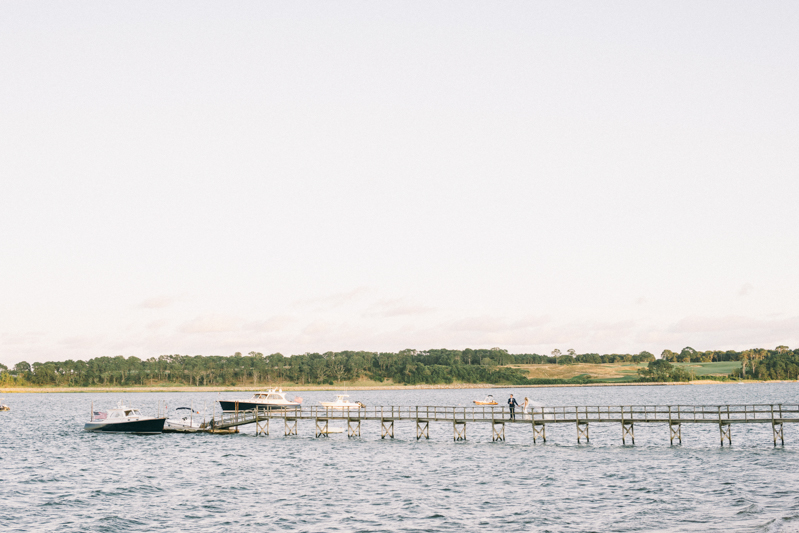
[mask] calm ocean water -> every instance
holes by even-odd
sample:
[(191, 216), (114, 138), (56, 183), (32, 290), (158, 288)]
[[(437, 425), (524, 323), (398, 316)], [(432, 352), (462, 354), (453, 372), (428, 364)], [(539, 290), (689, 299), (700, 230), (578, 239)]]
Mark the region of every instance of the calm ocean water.
[[(97, 410), (111, 408), (119, 398), (153, 416), (160, 401), (172, 406), (214, 404), (218, 393), (5, 394), (12, 411), (0, 414), (0, 531), (118, 532), (142, 531), (544, 531), (799, 531), (799, 425), (785, 425), (786, 447), (772, 447), (771, 426), (733, 427), (733, 447), (719, 448), (717, 425), (683, 425), (683, 445), (670, 447), (666, 425), (636, 426), (636, 446), (621, 446), (621, 429), (615, 425), (591, 426), (591, 444), (578, 445), (573, 425), (552, 425), (547, 428), (548, 443), (533, 445), (531, 428), (519, 425), (507, 426), (505, 443), (492, 443), (490, 424), (469, 424), (466, 443), (453, 443), (451, 425), (430, 423), (430, 441), (416, 441), (413, 423), (396, 423), (394, 440), (380, 440), (380, 422), (363, 422), (361, 439), (349, 439), (342, 433), (323, 440), (314, 438), (313, 422), (300, 422), (299, 436), (284, 438), (280, 424), (273, 424), (270, 437), (256, 436), (250, 426), (237, 435), (165, 435), (146, 436), (83, 433), (92, 400)], [(351, 398), (372, 405), (466, 405), (490, 392), (503, 402), (509, 393), (548, 405), (799, 403), (799, 383), (773, 384), (641, 387), (369, 391), (352, 392)], [(309, 406), (334, 397), (333, 392), (297, 392)], [(223, 397), (247, 397), (248, 393), (225, 393)]]

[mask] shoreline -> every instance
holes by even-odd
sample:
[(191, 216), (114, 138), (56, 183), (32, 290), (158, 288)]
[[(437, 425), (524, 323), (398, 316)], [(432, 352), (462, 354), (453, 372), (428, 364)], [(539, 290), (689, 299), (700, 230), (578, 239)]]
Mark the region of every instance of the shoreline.
[[(407, 385), (368, 385), (302, 386), (296, 385), (277, 387), (285, 391), (357, 391), (380, 390), (435, 390), (458, 389), (507, 389), (569, 387), (608, 387), (647, 386), (678, 386), (716, 384), (721, 385), (729, 384), (752, 383), (764, 384), (773, 383), (796, 383), (796, 381), (785, 380), (749, 381), (736, 381), (724, 382), (712, 380), (696, 380), (688, 382), (602, 383), (574, 384), (499, 385), (489, 384), (429, 384)], [(100, 387), (0, 387), (0, 394), (33, 393), (100, 393), (139, 392), (143, 393), (160, 392), (253, 392), (266, 390), (272, 387), (233, 386), (193, 386), (178, 385), (174, 386)]]

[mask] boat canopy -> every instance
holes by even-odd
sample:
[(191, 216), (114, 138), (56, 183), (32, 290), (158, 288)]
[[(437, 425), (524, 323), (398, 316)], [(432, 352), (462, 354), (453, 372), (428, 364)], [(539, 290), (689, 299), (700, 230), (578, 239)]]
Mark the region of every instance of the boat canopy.
[(252, 399), (261, 399), (265, 400), (274, 399), (285, 399), (285, 393), (279, 392), (270, 391), (265, 393), (254, 393)]

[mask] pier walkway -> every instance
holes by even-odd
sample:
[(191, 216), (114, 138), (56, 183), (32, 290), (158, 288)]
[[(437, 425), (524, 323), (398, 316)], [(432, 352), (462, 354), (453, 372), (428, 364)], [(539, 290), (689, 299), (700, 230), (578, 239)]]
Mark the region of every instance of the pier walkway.
[(492, 441), (504, 441), (506, 424), (529, 424), (533, 430), (533, 442), (546, 441), (546, 426), (552, 424), (575, 424), (578, 443), (590, 441), (589, 428), (591, 424), (619, 424), (621, 428), (622, 444), (634, 443), (634, 428), (640, 424), (663, 424), (668, 426), (670, 443), (681, 442), (683, 424), (718, 424), (721, 445), (732, 442), (732, 426), (736, 424), (771, 424), (773, 443), (784, 445), (784, 423), (799, 423), (799, 404), (752, 404), (747, 405), (641, 405), (619, 406), (550, 406), (529, 408), (525, 414), (518, 407), (512, 420), (508, 407), (500, 406), (453, 407), (449, 406), (379, 406), (343, 409), (314, 406), (275, 410), (264, 408), (245, 410), (226, 411), (214, 417), (209, 426), (211, 432), (220, 432), (248, 424), (256, 424), (256, 435), (269, 433), (270, 422), (283, 421), (284, 435), (297, 435), (299, 420), (314, 420), (316, 438), (330, 435), (329, 421), (347, 420), (348, 437), (360, 437), (362, 421), (381, 421), (381, 438), (394, 438), (394, 421), (416, 421), (416, 439), (429, 438), (429, 422), (452, 423), (454, 440), (466, 440), (466, 424), (477, 423), (491, 424)]

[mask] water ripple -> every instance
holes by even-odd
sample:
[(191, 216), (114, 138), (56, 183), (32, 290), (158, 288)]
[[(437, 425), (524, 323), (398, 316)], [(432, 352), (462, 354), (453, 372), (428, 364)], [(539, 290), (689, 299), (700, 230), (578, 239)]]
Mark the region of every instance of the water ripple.
[[(719, 448), (717, 428), (683, 427), (683, 446), (668, 446), (668, 428), (657, 426), (636, 427), (636, 446), (622, 446), (619, 427), (592, 427), (591, 444), (577, 445), (574, 426), (547, 427), (548, 443), (533, 445), (531, 430), (525, 426), (508, 426), (506, 443), (491, 443), (489, 426), (470, 425), (468, 442), (452, 443), (451, 425), (431, 423), (429, 441), (415, 441), (413, 424), (396, 423), (394, 440), (380, 438), (379, 423), (363, 422), (361, 439), (349, 439), (343, 434), (315, 440), (311, 423), (300, 424), (300, 435), (287, 438), (274, 425), (270, 437), (256, 437), (248, 427), (239, 435), (169, 435), (151, 436), (86, 434), (81, 429), (89, 403), (114, 405), (115, 395), (53, 394), (7, 397), (14, 410), (0, 415), (0, 531), (126, 532), (231, 531), (497, 531), (752, 531), (799, 532), (799, 476), (791, 475), (799, 466), (799, 428), (785, 426), (786, 448), (772, 447), (769, 428), (734, 428), (733, 447)], [(536, 400), (552, 404), (710, 403), (799, 402), (799, 387), (792, 383), (769, 386), (750, 386), (572, 389), (535, 389)], [(467, 404), (475, 391), (376, 391), (358, 394), (373, 405)], [(128, 401), (154, 413), (157, 402), (211, 404), (217, 394), (125, 394)], [(302, 393), (309, 403), (328, 398), (329, 393)], [(496, 389), (495, 397), (510, 392)]]

